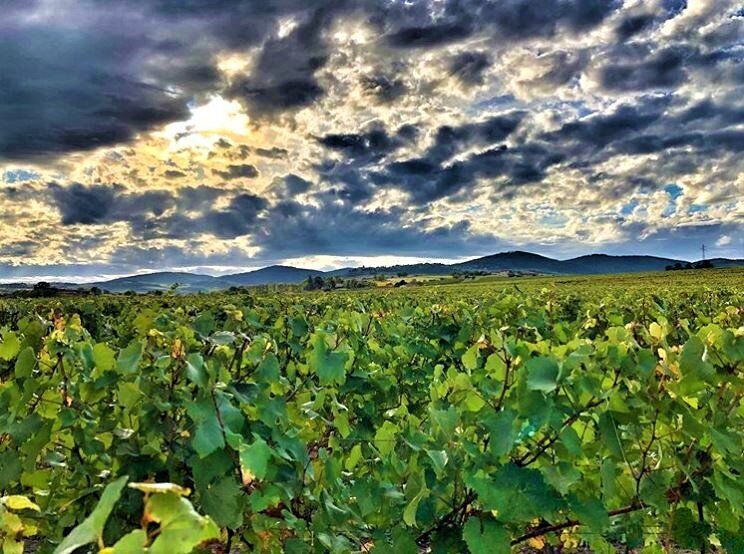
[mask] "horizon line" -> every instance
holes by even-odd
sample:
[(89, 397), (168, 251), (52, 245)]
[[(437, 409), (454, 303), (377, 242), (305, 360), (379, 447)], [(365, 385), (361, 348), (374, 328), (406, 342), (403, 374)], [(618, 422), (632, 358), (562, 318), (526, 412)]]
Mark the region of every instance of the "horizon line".
[[(521, 253), (534, 255), (556, 261), (563, 262), (593, 256), (605, 256), (614, 258), (631, 257), (645, 257), (691, 263), (702, 261), (703, 258), (670, 257), (653, 254), (610, 254), (598, 251), (569, 257), (555, 257), (527, 250), (513, 249), (486, 254), (455, 258), (422, 257), (416, 256), (393, 256), (403, 260), (407, 258), (417, 261), (377, 265), (347, 265), (342, 264), (331, 267), (327, 265), (323, 268), (295, 265), (287, 262), (297, 258), (287, 258), (270, 264), (258, 266), (212, 266), (206, 265), (174, 266), (165, 266), (160, 269), (139, 268), (126, 273), (100, 273), (89, 277), (80, 275), (66, 277), (62, 275), (30, 275), (13, 277), (0, 275), (0, 285), (37, 283), (41, 282), (79, 284), (84, 285), (100, 282), (106, 282), (119, 279), (165, 273), (180, 273), (215, 278), (225, 277), (242, 273), (249, 273), (273, 267), (290, 267), (296, 269), (325, 273), (345, 269), (372, 267), (384, 269), (397, 266), (430, 264), (455, 265), (478, 259), (505, 254)], [(704, 259), (724, 259), (735, 260), (744, 258), (713, 255)], [(59, 264), (59, 268), (79, 265), (84, 266), (90, 264)], [(210, 271), (206, 268), (224, 267), (224, 269)], [(368, 256), (371, 258), (387, 256)], [(23, 266), (12, 266), (18, 269)]]

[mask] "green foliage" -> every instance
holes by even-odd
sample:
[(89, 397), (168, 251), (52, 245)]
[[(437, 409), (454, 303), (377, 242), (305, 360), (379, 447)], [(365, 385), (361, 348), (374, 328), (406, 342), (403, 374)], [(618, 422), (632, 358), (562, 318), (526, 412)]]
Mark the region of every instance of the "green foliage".
[[(689, 271), (656, 277), (544, 280), (489, 282), (398, 289), (270, 294), (241, 291), (200, 295), (107, 296), (0, 301), (0, 540), (5, 553), (21, 553), (25, 538), (36, 536), (49, 553), (99, 548), (105, 553), (190, 552), (205, 540), (231, 541), (255, 552), (419, 552), (504, 552), (531, 541), (557, 546), (585, 543), (598, 552), (612, 552), (612, 544), (639, 548), (665, 543), (696, 550), (717, 546), (738, 553), (744, 533), (744, 373), (744, 296), (742, 272), (711, 273), (710, 283), (696, 283)], [(184, 488), (157, 481), (182, 483), (195, 490), (190, 497)]]
[(145, 492), (145, 501), (144, 512), (140, 519), (143, 529), (136, 529), (124, 535), (110, 547), (105, 546), (104, 536), (104, 527), (128, 480), (126, 476), (118, 479), (106, 486), (97, 505), (91, 514), (70, 532), (54, 551), (54, 554), (71, 554), (86, 545), (96, 543), (99, 554), (189, 554), (197, 546), (205, 541), (219, 537), (219, 529), (209, 518), (199, 515), (188, 500), (183, 497), (189, 494), (189, 490), (169, 483), (130, 483), (128, 487)]
[(106, 486), (96, 507), (91, 514), (70, 532), (55, 550), (55, 554), (70, 554), (82, 546), (93, 543), (103, 544), (103, 531), (107, 520), (120, 496), (121, 492), (127, 483), (128, 477), (122, 477)]

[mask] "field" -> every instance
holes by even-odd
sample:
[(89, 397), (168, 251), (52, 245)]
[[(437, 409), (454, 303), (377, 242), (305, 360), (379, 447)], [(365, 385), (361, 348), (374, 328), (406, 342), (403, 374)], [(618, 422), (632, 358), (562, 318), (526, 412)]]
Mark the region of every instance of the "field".
[(294, 291), (75, 297), (0, 300), (0, 541), (4, 553), (37, 552), (189, 553), (198, 544), (212, 552), (445, 552), (500, 553), (524, 547), (588, 548), (594, 553), (638, 551), (651, 554), (683, 549), (744, 553), (744, 269), (591, 277), (484, 278), (464, 283), (323, 293)]

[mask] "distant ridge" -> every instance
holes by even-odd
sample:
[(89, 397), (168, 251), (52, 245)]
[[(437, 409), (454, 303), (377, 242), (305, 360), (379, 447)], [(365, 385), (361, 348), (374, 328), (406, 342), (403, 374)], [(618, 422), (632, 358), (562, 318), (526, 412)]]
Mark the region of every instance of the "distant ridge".
[(309, 276), (324, 275), (323, 271), (299, 268), (290, 266), (278, 265), (273, 265), (264, 268), (252, 271), (219, 277), (218, 280), (224, 283), (228, 286), (241, 286), (267, 284), (296, 283), (305, 279)]
[[(88, 288), (95, 287), (112, 292), (142, 292), (166, 290), (177, 283), (179, 291), (190, 292), (220, 290), (235, 286), (249, 286), (275, 284), (295, 284), (316, 276), (327, 277), (360, 278), (381, 274), (392, 275), (441, 275), (470, 271), (483, 271), (490, 272), (511, 271), (558, 275), (624, 273), (662, 271), (668, 266), (691, 263), (684, 260), (652, 256), (592, 254), (563, 260), (559, 260), (526, 251), (509, 251), (481, 257), (455, 264), (427, 263), (371, 267), (350, 267), (327, 271), (322, 271), (283, 265), (274, 265), (251, 271), (217, 277), (185, 272), (159, 272), (135, 275), (95, 283), (79, 284), (70, 283), (56, 284), (61, 288)], [(709, 260), (715, 268), (744, 266), (744, 259), (713, 258)], [(30, 288), (29, 284), (11, 283), (0, 287), (8, 291)]]

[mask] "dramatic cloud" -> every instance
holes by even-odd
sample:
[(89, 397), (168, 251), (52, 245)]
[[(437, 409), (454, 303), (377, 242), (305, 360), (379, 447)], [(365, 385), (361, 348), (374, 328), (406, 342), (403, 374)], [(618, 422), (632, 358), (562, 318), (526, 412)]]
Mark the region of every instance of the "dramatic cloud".
[(31, 0), (0, 5), (0, 277), (128, 272), (143, 268), (240, 267), (292, 259), (331, 264), (380, 256), (461, 257), (517, 247), (559, 256), (602, 250), (694, 257), (703, 241), (714, 255), (744, 257), (744, 50), (744, 14), (735, 0), (419, 0), (292, 0), (185, 2), (173, 0)]

